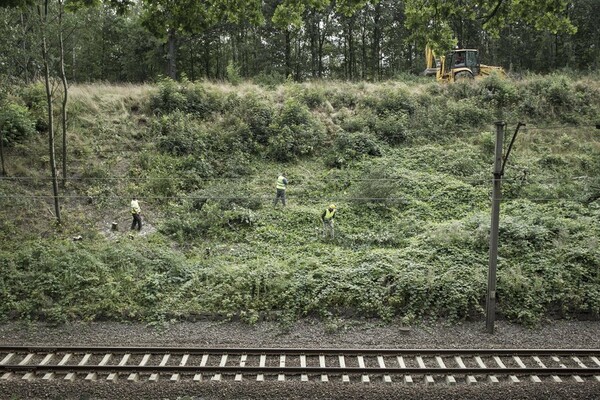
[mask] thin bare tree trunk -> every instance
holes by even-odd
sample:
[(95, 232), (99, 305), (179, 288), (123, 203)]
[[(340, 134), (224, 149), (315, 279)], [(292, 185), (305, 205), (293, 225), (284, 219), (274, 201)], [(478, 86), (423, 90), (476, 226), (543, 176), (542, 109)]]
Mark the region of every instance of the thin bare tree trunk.
[(66, 186), (67, 172), (67, 113), (68, 91), (68, 86), (64, 63), (64, 48), (62, 19), (64, 10), (64, 4), (63, 0), (59, 0), (59, 32), (60, 54), (60, 67), (61, 79), (63, 87), (63, 92), (61, 116), (62, 122), (62, 184), (63, 190)]
[(168, 34), (168, 75), (171, 79), (175, 80), (177, 79), (176, 60), (177, 53), (176, 44), (176, 35), (174, 29), (169, 29)]
[(42, 32), (42, 55), (44, 67), (44, 77), (47, 101), (48, 123), (49, 152), (50, 158), (50, 165), (52, 177), (53, 194), (55, 210), (56, 223), (61, 224), (60, 207), (58, 193), (58, 185), (56, 169), (53, 117), (53, 107), (52, 103), (53, 95), (50, 84), (49, 52), (48, 50), (46, 34), (48, 18), (48, 12), (49, 0), (44, 0), (44, 10), (42, 11), (38, 5), (38, 14), (40, 15)]
[(4, 156), (3, 139), (3, 135), (1, 129), (0, 132), (0, 155), (1, 167), (2, 169), (1, 174), (2, 176), (6, 176), (7, 175), (5, 167)]
[(291, 35), (290, 30), (286, 28), (284, 33), (285, 37), (285, 73), (286, 79), (291, 73), (292, 68), (291, 63)]

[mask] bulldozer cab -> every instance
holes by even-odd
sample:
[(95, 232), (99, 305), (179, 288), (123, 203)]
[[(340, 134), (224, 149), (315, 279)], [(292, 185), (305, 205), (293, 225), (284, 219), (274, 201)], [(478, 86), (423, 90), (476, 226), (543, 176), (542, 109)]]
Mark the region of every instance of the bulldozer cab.
[(456, 74), (470, 75), (471, 78), (479, 75), (479, 60), (478, 51), (474, 49), (458, 49), (448, 53), (445, 58), (444, 67), (442, 73), (444, 77), (450, 78), (453, 81)]

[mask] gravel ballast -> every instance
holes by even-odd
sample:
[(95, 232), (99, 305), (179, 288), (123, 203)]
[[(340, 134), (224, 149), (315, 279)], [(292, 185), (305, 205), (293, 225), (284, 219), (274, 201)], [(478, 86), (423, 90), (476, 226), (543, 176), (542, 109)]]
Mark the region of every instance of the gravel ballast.
[[(333, 323), (305, 319), (284, 331), (276, 323), (264, 322), (251, 326), (243, 323), (210, 321), (169, 324), (159, 328), (136, 324), (108, 323), (72, 323), (56, 327), (35, 323), (13, 323), (0, 325), (0, 343), (4, 345), (143, 346), (197, 347), (293, 347), (322, 348), (594, 348), (600, 349), (600, 321), (553, 321), (532, 329), (498, 320), (494, 334), (485, 333), (485, 321), (456, 324), (432, 323), (408, 328), (397, 323), (383, 324), (369, 321), (337, 320)], [(457, 385), (453, 387), (438, 383), (431, 386), (371, 383), (271, 382), (175, 382), (161, 381), (154, 383), (121, 381), (117, 383), (76, 381), (72, 382), (24, 382), (14, 380), (0, 381), (0, 399), (11, 399), (198, 399), (408, 399), (600, 399), (600, 383), (588, 380), (584, 383), (567, 382), (559, 384), (543, 383)]]

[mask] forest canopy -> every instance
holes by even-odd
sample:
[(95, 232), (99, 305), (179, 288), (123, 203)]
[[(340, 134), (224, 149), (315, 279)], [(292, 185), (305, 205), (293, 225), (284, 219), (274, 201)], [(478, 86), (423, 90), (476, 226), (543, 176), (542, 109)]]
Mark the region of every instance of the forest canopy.
[[(113, 0), (109, 1), (87, 0), (66, 1), (5, 0), (0, 3), (0, 29), (3, 40), (0, 46), (0, 75), (27, 82), (40, 77), (42, 65), (39, 59), (39, 6), (48, 5), (49, 21), (62, 10), (66, 12), (60, 28), (56, 24), (48, 28), (63, 31), (66, 77), (73, 82), (107, 81), (114, 82), (152, 82), (165, 75), (175, 79), (230, 79), (251, 78), (260, 83), (275, 84), (290, 78), (297, 81), (318, 78), (361, 80), (383, 80), (406, 74), (418, 74), (425, 68), (424, 50), (427, 43), (441, 53), (455, 46), (477, 48), (486, 64), (499, 65), (510, 71), (546, 73), (558, 69), (587, 71), (597, 69), (600, 58), (600, 11), (596, 0), (529, 0), (525, 1), (497, 0), (450, 2), (432, 2), (421, 0), (339, 1), (319, 0), (219, 1)], [(48, 42), (50, 54), (57, 55), (59, 46), (55, 39)]]

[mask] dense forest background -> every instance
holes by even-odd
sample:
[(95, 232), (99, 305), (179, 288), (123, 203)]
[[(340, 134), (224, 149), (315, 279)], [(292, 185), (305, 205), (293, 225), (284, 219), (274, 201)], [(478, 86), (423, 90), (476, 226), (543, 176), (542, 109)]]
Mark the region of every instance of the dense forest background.
[[(210, 18), (207, 10), (180, 2), (133, 2), (124, 10), (122, 2), (103, 2), (93, 7), (84, 7), (78, 2), (50, 2), (48, 30), (62, 30), (65, 76), (72, 82), (106, 81), (115, 82), (151, 82), (163, 75), (176, 79), (186, 77), (191, 80), (201, 79), (252, 78), (258, 82), (278, 83), (289, 77), (297, 81), (320, 78), (373, 81), (392, 78), (402, 74), (418, 74), (425, 68), (424, 53), (425, 42), (436, 42), (480, 49), (484, 63), (501, 66), (512, 72), (530, 71), (544, 73), (558, 69), (589, 71), (597, 70), (600, 60), (600, 8), (598, 0), (576, 0), (568, 2), (556, 13), (570, 21), (570, 29), (561, 29), (548, 23), (546, 27), (522, 20), (503, 25), (492, 34), (485, 30), (484, 21), (474, 18), (456, 4), (456, 9), (449, 10), (442, 26), (430, 20), (422, 23), (405, 8), (407, 2), (391, 0), (347, 2), (353, 4), (352, 9), (343, 2), (283, 2), (279, 0), (267, 0), (254, 5), (221, 11)], [(42, 66), (38, 42), (39, 18), (35, 7), (0, 8), (0, 75), (27, 82), (41, 77)], [(50, 52), (58, 59), (58, 34), (48, 34)], [(64, 8), (61, 24), (56, 23), (59, 11)]]

